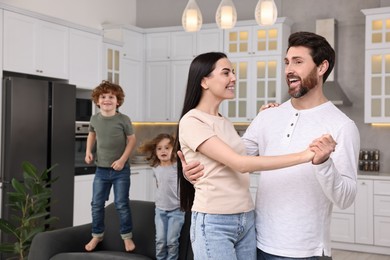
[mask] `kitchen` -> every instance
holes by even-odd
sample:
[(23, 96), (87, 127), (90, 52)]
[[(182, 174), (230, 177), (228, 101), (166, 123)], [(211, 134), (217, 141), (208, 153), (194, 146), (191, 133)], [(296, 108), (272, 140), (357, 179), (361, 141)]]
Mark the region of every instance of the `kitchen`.
[[(337, 70), (337, 80), (352, 102), (352, 106), (340, 106), (340, 109), (355, 121), (361, 134), (361, 147), (367, 149), (378, 149), (380, 153), (380, 172), (390, 173), (390, 165), (386, 163), (390, 160), (389, 145), (390, 135), (389, 126), (378, 127), (364, 122), (365, 106), (364, 92), (365, 48), (365, 16), (360, 10), (390, 6), (390, 1), (383, 0), (379, 1), (333, 1), (296, 0), (292, 1), (281, 0), (275, 1), (278, 8), (278, 17), (288, 17), (292, 22), (291, 31), (298, 31), (302, 30), (315, 31), (316, 20), (320, 19), (333, 18), (337, 21), (337, 52), (338, 58), (336, 66)], [(87, 5), (87, 1), (82, 2), (70, 1), (65, 2), (47, 1), (27, 1), (4, 0), (0, 2), (12, 7), (24, 9), (68, 22), (71, 26), (75, 24), (87, 29), (91, 32), (98, 35), (102, 28), (109, 28), (109, 24), (124, 25), (135, 28), (136, 32), (148, 31), (165, 32), (160, 27), (181, 27), (181, 16), (187, 1), (181, 0), (167, 0), (165, 5), (157, 4), (153, 0), (130, 1), (116, 1), (121, 4), (105, 3), (101, 1), (94, 1), (94, 11)], [(148, 109), (141, 109), (149, 102), (153, 103), (153, 99), (143, 103), (142, 95), (147, 95), (134, 86), (138, 84), (145, 84), (144, 79), (136, 77), (142, 64), (136, 59), (121, 64), (130, 69), (131, 73), (124, 75), (131, 84), (131, 90), (129, 90), (125, 109), (129, 111), (137, 111), (135, 115), (130, 115), (134, 121), (140, 121), (150, 115)], [(161, 125), (148, 124), (136, 125), (136, 133), (139, 141), (152, 135), (159, 131), (174, 131), (175, 126), (167, 124)], [(214, 15), (218, 5), (219, 1), (197, 0), (203, 15), (203, 23), (215, 26)], [(238, 21), (253, 20), (253, 12), (256, 0), (240, 0), (235, 3), (238, 15)], [(116, 36), (104, 40), (114, 51), (122, 47)], [(139, 103), (129, 102), (130, 96), (135, 96)], [(102, 64), (98, 62), (97, 66), (106, 67), (102, 58)], [(93, 87), (85, 83), (81, 88)], [(152, 107), (150, 111), (162, 110)], [(114, 68), (112, 75), (117, 73)], [(239, 127), (244, 129), (245, 125)]]

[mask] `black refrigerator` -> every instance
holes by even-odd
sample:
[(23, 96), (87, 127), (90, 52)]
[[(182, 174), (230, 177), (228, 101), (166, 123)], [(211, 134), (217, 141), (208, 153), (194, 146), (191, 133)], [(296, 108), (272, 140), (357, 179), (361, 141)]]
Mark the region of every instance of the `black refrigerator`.
[[(12, 190), (11, 179), (15, 178), (19, 180), (23, 179), (22, 161), (28, 161), (35, 165), (40, 172), (58, 163), (51, 173), (51, 178), (60, 177), (57, 181), (52, 184), (52, 197), (50, 201), (50, 215), (60, 218), (48, 228), (53, 229), (73, 226), (74, 178), (75, 129), (76, 89), (75, 85), (70, 85), (65, 81), (57, 81), (49, 79), (9, 76), (5, 76), (3, 80), (2, 93), (2, 125), (1, 134), (2, 138), (1, 147), (1, 169), (0, 184), (2, 188), (1, 193), (1, 218), (8, 219), (12, 213), (7, 204), (8, 197), (6, 193)], [(2, 234), (2, 242), (10, 241), (6, 235)]]

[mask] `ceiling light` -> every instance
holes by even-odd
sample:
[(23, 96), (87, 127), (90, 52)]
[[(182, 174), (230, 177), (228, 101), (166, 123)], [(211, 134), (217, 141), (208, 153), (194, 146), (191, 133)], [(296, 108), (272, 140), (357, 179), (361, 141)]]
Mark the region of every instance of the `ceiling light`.
[(260, 25), (273, 25), (275, 22), (277, 18), (277, 8), (275, 4), (274, 0), (259, 0), (259, 1), (256, 6), (255, 11), (255, 16), (256, 22)]
[(195, 0), (189, 0), (185, 9), (182, 16), (182, 25), (186, 32), (192, 32), (199, 31), (202, 25), (202, 15), (198, 6)]
[(236, 23), (237, 19), (237, 16), (236, 9), (232, 0), (222, 0), (218, 7), (217, 11), (216, 12), (216, 22), (219, 28), (222, 29), (230, 29), (234, 27)]

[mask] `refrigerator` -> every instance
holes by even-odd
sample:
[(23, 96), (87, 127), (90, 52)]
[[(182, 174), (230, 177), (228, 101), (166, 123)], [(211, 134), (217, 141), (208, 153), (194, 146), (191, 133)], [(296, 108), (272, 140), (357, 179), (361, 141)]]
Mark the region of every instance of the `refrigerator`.
[[(26, 76), (10, 76), (4, 75), (3, 80), (2, 91), (1, 168), (0, 182), (1, 192), (1, 218), (9, 220), (12, 210), (7, 206), (8, 192), (13, 190), (11, 183), (12, 178), (23, 181), (22, 161), (30, 161), (40, 172), (58, 163), (51, 173), (51, 178), (60, 177), (57, 181), (52, 184), (52, 196), (50, 200), (50, 215), (60, 218), (47, 228), (54, 229), (73, 226), (74, 174), (75, 132), (76, 87), (69, 84), (65, 81), (39, 78), (33, 78)], [(5, 234), (1, 234), (1, 242), (8, 242), (13, 240)]]

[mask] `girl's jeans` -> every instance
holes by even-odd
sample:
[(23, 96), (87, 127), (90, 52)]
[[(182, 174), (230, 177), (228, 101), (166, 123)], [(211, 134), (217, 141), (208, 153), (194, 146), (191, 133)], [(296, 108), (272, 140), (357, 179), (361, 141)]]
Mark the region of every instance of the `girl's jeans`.
[(156, 260), (177, 260), (179, 256), (179, 240), (182, 227), (184, 223), (184, 213), (178, 209), (171, 211), (166, 211), (155, 207), (155, 216), (156, 238)]
[(255, 215), (253, 210), (249, 212), (236, 214), (208, 214), (196, 212), (192, 212), (192, 218), (190, 234), (195, 260), (256, 260), (256, 248), (255, 225)]
[(263, 251), (259, 249), (257, 249), (257, 260), (317, 260), (320, 258), (315, 256), (314, 257), (300, 258), (296, 258), (284, 257), (273, 255), (266, 253)]
[(115, 207), (119, 215), (120, 221), (120, 232), (122, 239), (132, 238), (132, 225), (131, 210), (129, 204), (130, 174), (130, 169), (127, 164), (121, 171), (116, 171), (111, 168), (97, 167), (93, 184), (93, 196), (91, 204), (92, 208), (92, 237), (103, 237), (105, 227), (104, 223), (105, 203), (108, 200), (111, 188), (113, 185)]

